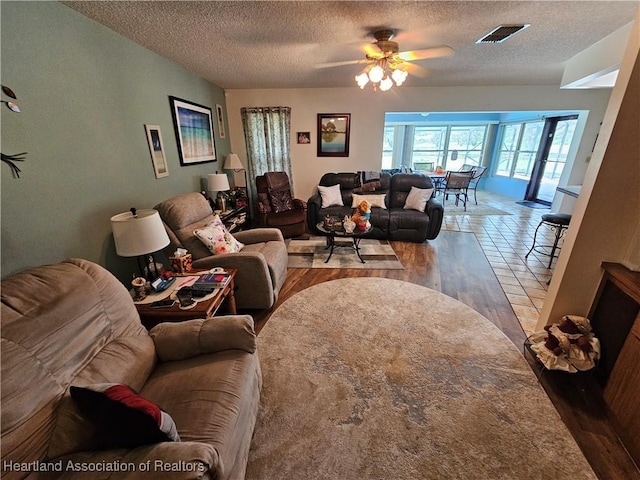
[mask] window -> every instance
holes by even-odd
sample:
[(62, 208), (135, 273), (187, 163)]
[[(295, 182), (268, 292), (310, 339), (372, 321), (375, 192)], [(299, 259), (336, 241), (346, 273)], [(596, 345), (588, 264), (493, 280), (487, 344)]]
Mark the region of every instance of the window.
[(447, 133), (447, 126), (442, 127), (415, 127), (413, 137), (413, 146), (411, 154), (411, 164), (428, 162), (441, 166), (444, 162), (444, 156), (446, 151)]
[(447, 170), (459, 170), (464, 165), (480, 165), (486, 137), (487, 127), (483, 126), (452, 126), (450, 129), (450, 137), (447, 149), (451, 152), (449, 160), (445, 162)]
[(435, 126), (413, 125), (400, 125), (392, 126), (386, 125), (384, 131), (382, 168), (391, 168), (403, 165), (415, 168), (416, 164), (440, 166), (448, 170), (458, 170), (465, 164), (480, 165), (481, 163), (488, 129), (486, 125), (439, 125)]
[(540, 142), (541, 137), (544, 125), (544, 121), (535, 121), (533, 122), (514, 124), (507, 124), (503, 126), (497, 165), (495, 175), (500, 176), (529, 180)]
[(383, 144), (383, 148), (382, 169), (391, 169), (393, 164), (394, 140), (396, 127), (384, 126)]
[(569, 119), (558, 123), (549, 153), (544, 173), (545, 179), (555, 181), (559, 180), (561, 174), (564, 168), (567, 158), (577, 123), (577, 119)]

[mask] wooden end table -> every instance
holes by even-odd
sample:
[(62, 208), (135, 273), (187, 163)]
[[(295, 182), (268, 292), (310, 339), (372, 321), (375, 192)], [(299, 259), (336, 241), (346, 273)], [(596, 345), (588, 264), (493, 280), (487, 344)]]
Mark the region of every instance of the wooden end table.
[[(206, 300), (198, 301), (194, 307), (189, 309), (181, 309), (178, 300), (172, 307), (166, 308), (152, 308), (150, 303), (135, 303), (136, 308), (140, 316), (143, 325), (149, 330), (159, 323), (166, 322), (179, 322), (193, 319), (208, 318), (216, 315), (223, 303), (226, 308), (226, 313), (233, 315), (237, 313), (235, 298), (235, 281), (236, 269), (227, 269), (226, 271), (232, 275), (228, 284), (212, 298)], [(175, 286), (169, 293), (163, 292), (165, 295), (161, 298), (168, 298), (173, 295), (181, 285), (181, 276), (175, 279)], [(201, 273), (207, 273), (206, 272), (192, 272), (189, 276), (195, 276)]]

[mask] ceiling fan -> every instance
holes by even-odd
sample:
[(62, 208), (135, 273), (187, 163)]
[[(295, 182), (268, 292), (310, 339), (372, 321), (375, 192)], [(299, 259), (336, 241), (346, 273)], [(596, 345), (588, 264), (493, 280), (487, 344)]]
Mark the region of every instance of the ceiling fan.
[(417, 60), (424, 60), (431, 58), (448, 57), (454, 54), (454, 49), (446, 45), (418, 50), (412, 50), (401, 52), (397, 42), (392, 41), (395, 31), (388, 29), (372, 32), (376, 41), (363, 47), (365, 58), (358, 60), (348, 60), (337, 62), (321, 63), (315, 68), (340, 67), (346, 65), (367, 65), (363, 71), (356, 76), (356, 81), (362, 89), (370, 80), (373, 85), (373, 89), (388, 90), (395, 84), (399, 86), (404, 82), (409, 73), (419, 77), (426, 77), (428, 70), (411, 62)]
[(355, 78), (361, 89), (370, 81), (376, 91), (378, 87), (383, 91), (390, 89), (394, 83), (398, 86), (402, 84), (409, 73), (416, 76), (424, 77), (428, 73), (425, 68), (410, 62), (420, 60), (450, 56), (454, 54), (454, 50), (450, 47), (445, 45), (418, 50), (400, 52), (398, 43), (392, 40), (395, 32), (389, 28), (372, 32), (376, 42), (362, 46), (365, 54), (365, 59), (332, 62), (319, 64), (315, 68), (334, 67), (357, 64), (364, 64), (368, 66)]

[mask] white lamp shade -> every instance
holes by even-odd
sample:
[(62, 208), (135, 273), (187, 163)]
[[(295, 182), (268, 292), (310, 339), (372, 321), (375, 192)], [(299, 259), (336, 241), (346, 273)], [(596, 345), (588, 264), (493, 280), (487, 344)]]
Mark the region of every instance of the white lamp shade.
[(225, 161), (224, 169), (233, 170), (244, 170), (244, 167), (239, 158), (237, 154), (233, 153), (230, 153), (226, 158), (226, 163)]
[(111, 224), (114, 237), (117, 254), (124, 257), (130, 257), (149, 254), (160, 250), (169, 245), (170, 241), (158, 212), (157, 210), (151, 209), (137, 210), (135, 217), (131, 212), (122, 213), (111, 217)]
[(225, 191), (230, 190), (227, 174), (219, 174), (208, 174), (208, 191)]

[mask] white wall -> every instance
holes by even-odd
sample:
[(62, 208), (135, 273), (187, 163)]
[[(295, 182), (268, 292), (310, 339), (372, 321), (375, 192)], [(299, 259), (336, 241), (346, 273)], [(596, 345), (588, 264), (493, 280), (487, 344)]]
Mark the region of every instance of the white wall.
[(564, 242), (538, 323), (538, 328), (557, 321), (566, 314), (587, 315), (602, 277), (601, 262), (622, 262), (633, 268), (638, 268), (640, 241), (640, 11), (639, 10), (616, 84), (604, 117), (602, 126)]
[[(246, 163), (246, 152), (240, 111), (241, 107), (264, 106), (288, 106), (292, 108), (291, 139), (293, 185), (297, 198), (306, 199), (312, 195), (319, 179), (325, 172), (376, 170), (380, 168), (384, 119), (385, 112), (481, 112), (543, 110), (590, 110), (584, 135), (572, 169), (572, 178), (582, 178), (587, 167), (586, 159), (591, 153), (610, 94), (610, 90), (570, 91), (560, 90), (559, 86), (534, 86), (526, 87), (402, 87), (386, 92), (375, 93), (370, 89), (361, 90), (357, 87), (336, 89), (287, 89), (225, 90), (232, 151), (238, 154), (242, 161)], [(316, 125), (318, 113), (351, 113), (350, 157), (316, 157)], [(295, 133), (299, 131), (310, 131), (312, 135), (311, 144), (297, 145)]]

